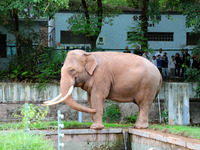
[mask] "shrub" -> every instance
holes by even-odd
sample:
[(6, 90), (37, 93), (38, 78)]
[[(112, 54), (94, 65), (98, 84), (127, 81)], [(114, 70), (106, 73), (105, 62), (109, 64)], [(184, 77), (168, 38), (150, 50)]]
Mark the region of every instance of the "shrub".
[(37, 74), (35, 75), (36, 81), (37, 82), (39, 83), (39, 87), (46, 87), (46, 83), (52, 82), (52, 80), (59, 80), (60, 78), (60, 76), (62, 64), (63, 63), (66, 56), (67, 52), (63, 51), (56, 51), (51, 48), (44, 48), (43, 51), (44, 52), (40, 54), (38, 58), (38, 65), (36, 66)]
[(34, 106), (33, 104), (29, 104), (28, 103), (27, 108), (25, 104), (23, 105), (22, 106), (20, 110), (19, 108), (20, 114), (21, 115), (13, 114), (13, 116), (18, 118), (21, 119), (22, 119), (22, 125), (24, 129), (28, 127), (29, 125), (34, 124), (34, 125), (38, 123), (41, 123), (44, 119), (46, 116), (48, 112), (48, 108), (49, 109), (47, 106), (44, 110), (44, 107), (40, 107)]
[(24, 150), (22, 149), (31, 150), (53, 150), (53, 142), (52, 142), (49, 140), (44, 140), (44, 136), (42, 135), (32, 134), (27, 132), (11, 131), (13, 132), (5, 133), (1, 134), (0, 137), (0, 150)]
[(37, 48), (33, 48), (32, 46), (27, 46), (29, 47), (23, 47), (22, 55), (20, 56), (15, 55), (11, 58), (10, 63), (10, 79), (13, 81), (22, 82), (20, 81), (33, 82), (35, 81), (34, 74), (36, 73), (35, 68), (35, 67), (37, 63)]
[(67, 52), (61, 50), (57, 51), (52, 48), (47, 48), (43, 47), (41, 48), (34, 47), (36, 48), (24, 49), (24, 50), (21, 56), (13, 56), (10, 62), (10, 78), (12, 81), (23, 82), (35, 82), (39, 83), (37, 87), (40, 88), (46, 88), (46, 85), (54, 80), (58, 80), (60, 79), (60, 75), (62, 64), (63, 63), (66, 56)]
[(163, 123), (168, 123), (168, 119), (169, 121), (168, 116), (168, 111), (161, 111), (161, 115), (160, 115), (162, 119)]
[(5, 77), (6, 73), (5, 69), (1, 69), (3, 70), (0, 70), (0, 80), (1, 80)]
[(138, 111), (135, 115), (131, 115), (124, 118), (127, 120), (127, 123), (136, 123), (138, 115)]
[(119, 120), (120, 115), (120, 111), (117, 105), (112, 102), (108, 102), (111, 104), (107, 106), (106, 110), (103, 115), (103, 119), (104, 123), (105, 121), (112, 122), (117, 122), (117, 120)]

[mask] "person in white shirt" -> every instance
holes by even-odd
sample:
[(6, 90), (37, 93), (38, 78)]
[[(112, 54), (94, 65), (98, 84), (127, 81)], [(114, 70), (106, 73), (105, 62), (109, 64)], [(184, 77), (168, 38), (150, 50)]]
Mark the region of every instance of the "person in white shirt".
[(143, 57), (149, 60), (150, 62), (150, 57), (151, 57), (149, 52), (147, 51), (145, 51), (142, 56)]
[(174, 55), (171, 56), (170, 65), (170, 74), (171, 78), (174, 78), (175, 76), (175, 69), (176, 61)]
[(158, 51), (155, 55), (157, 58), (159, 54), (160, 55), (162, 59), (163, 56), (162, 49), (161, 47), (159, 51), (159, 53)]
[(157, 63), (156, 56), (153, 56), (151, 61), (157, 68)]

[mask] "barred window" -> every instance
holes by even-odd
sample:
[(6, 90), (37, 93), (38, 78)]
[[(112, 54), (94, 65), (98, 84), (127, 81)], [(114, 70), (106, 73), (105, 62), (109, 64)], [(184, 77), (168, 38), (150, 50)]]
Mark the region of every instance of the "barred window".
[[(174, 33), (172, 32), (148, 32), (148, 41), (173, 41), (174, 39)], [(128, 32), (127, 34), (127, 38), (131, 38), (131, 35), (133, 34), (137, 35), (135, 34), (139, 34), (135, 32)]]
[(148, 41), (173, 41), (174, 39), (174, 33), (172, 32), (148, 32)]
[(198, 34), (192, 33), (192, 34), (189, 32), (185, 33), (187, 34), (186, 37), (186, 45), (197, 45), (197, 44), (200, 39), (200, 34)]
[(61, 44), (89, 44), (89, 42), (87, 38), (84, 34), (80, 34), (76, 35), (72, 33), (74, 32), (68, 31), (61, 31), (60, 37), (61, 35), (61, 41), (60, 39)]
[(6, 58), (6, 52), (7, 54), (6, 47), (6, 34), (0, 34), (0, 57), (4, 58), (5, 56)]

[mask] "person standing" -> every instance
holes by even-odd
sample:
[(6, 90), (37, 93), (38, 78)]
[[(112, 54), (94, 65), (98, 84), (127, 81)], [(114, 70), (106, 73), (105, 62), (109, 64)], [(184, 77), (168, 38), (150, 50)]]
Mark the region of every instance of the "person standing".
[(128, 49), (128, 45), (127, 47), (126, 45), (125, 50), (123, 53), (130, 53), (132, 52)]
[(158, 55), (158, 58), (156, 59), (157, 61), (157, 67), (161, 74), (162, 76), (162, 62), (161, 55)]
[(142, 52), (140, 51), (140, 47), (141, 46), (137, 45), (136, 50), (135, 49), (134, 54), (141, 56), (142, 56)]
[(200, 63), (198, 61), (198, 55), (200, 54), (196, 53), (198, 54), (194, 54), (192, 57), (193, 61), (192, 68), (194, 68), (199, 69), (200, 67)]
[(166, 60), (168, 61), (167, 53), (165, 51), (163, 55), (164, 56), (166, 56)]
[(163, 55), (162, 64), (162, 69), (164, 78), (168, 78), (168, 60), (166, 59), (166, 55)]
[(150, 61), (150, 57), (151, 57), (149, 52), (147, 51), (145, 51), (142, 56)]
[(182, 56), (183, 58), (184, 54), (184, 49), (181, 50), (180, 58)]
[(175, 68), (175, 76), (178, 77), (180, 76), (180, 71), (182, 63), (182, 61), (181, 61), (179, 53), (176, 53), (175, 59), (176, 63)]
[(153, 56), (151, 61), (157, 68), (157, 63), (156, 56)]
[(189, 67), (190, 67), (190, 63), (191, 65), (190, 61), (190, 57), (191, 57), (189, 53), (188, 54), (188, 49), (186, 49), (186, 52), (183, 56), (185, 62), (186, 60), (186, 66)]
[(157, 58), (159, 54), (160, 55), (162, 59), (163, 56), (162, 49), (161, 47), (159, 50), (160, 51), (156, 53), (155, 55)]
[(185, 59), (184, 55), (185, 57), (184, 50), (183, 48), (181, 51), (180, 57), (181, 63), (181, 77), (183, 77), (185, 69)]
[(175, 77), (175, 67), (176, 63), (174, 55), (171, 56), (170, 65), (170, 77), (173, 78)]
[(184, 55), (183, 53), (183, 59), (182, 72), (181, 76), (184, 77), (182, 76), (187, 77), (187, 75), (184, 76), (185, 72), (186, 72), (188, 67), (190, 67), (190, 59), (191, 57), (189, 53), (188, 54), (188, 50), (187, 48)]

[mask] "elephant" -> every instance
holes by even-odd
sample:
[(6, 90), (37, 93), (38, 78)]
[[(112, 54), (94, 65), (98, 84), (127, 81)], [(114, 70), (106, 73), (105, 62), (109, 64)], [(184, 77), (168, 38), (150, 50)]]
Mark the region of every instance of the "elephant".
[[(137, 120), (134, 127), (139, 129), (148, 128), (148, 115), (149, 109), (154, 100), (157, 96), (159, 92), (162, 85), (162, 77), (159, 71), (155, 65), (148, 60), (140, 56), (133, 54), (129, 53), (115, 52), (86, 52), (82, 50), (74, 50), (68, 52), (67, 56), (61, 69), (61, 76), (60, 85), (61, 93), (59, 96), (52, 100), (44, 102), (44, 106), (50, 105), (54, 105), (64, 101), (72, 108), (78, 111), (86, 112), (92, 114), (93, 124), (89, 127), (92, 129), (100, 130), (104, 128), (102, 120), (104, 99), (106, 99), (124, 103), (127, 102), (132, 102), (139, 106), (139, 112)], [(90, 108), (79, 104), (74, 100), (72, 96), (72, 92), (74, 87), (79, 87), (87, 92), (87, 98)], [(61, 99), (59, 98), (64, 97)]]

